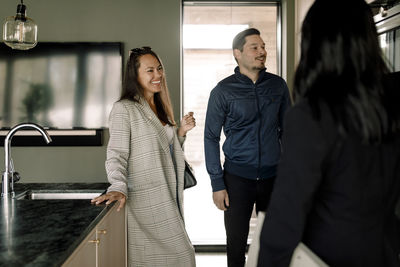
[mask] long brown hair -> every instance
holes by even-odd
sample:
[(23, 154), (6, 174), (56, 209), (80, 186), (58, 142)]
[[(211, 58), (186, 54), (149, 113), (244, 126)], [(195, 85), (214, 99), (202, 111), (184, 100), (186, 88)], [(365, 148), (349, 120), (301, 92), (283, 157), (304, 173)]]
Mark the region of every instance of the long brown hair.
[[(163, 68), (164, 70), (164, 67), (160, 59), (156, 53), (149, 47), (143, 47), (141, 48), (135, 48), (130, 50), (130, 53), (126, 68), (125, 74), (122, 86), (122, 90), (120, 100), (124, 99), (128, 99), (133, 101), (138, 102), (140, 98), (144, 98), (144, 91), (138, 81), (138, 70), (140, 66), (140, 58), (144, 55), (149, 54), (155, 57)], [(156, 106), (158, 118), (163, 122), (172, 126), (176, 125), (174, 118), (172, 106), (167, 85), (165, 71), (161, 83), (162, 88), (161, 92), (155, 93), (154, 96), (154, 101)]]

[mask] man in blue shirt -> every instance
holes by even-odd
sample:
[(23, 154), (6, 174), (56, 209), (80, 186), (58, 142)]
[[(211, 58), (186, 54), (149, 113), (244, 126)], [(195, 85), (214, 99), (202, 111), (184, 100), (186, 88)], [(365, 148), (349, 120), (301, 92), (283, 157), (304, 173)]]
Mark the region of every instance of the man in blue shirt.
[[(280, 138), (282, 133), (283, 117), (285, 111), (290, 104), (289, 93), (286, 83), (282, 78), (273, 74), (266, 72), (265, 63), (267, 54), (264, 43), (257, 29), (251, 28), (239, 33), (233, 40), (233, 54), (238, 64), (234, 74), (220, 81), (210, 94), (207, 110), (204, 136), (206, 167), (211, 179), (214, 203), (219, 209), (224, 211), (224, 217), (227, 240), (228, 267), (238, 266), (243, 267), (245, 262), (245, 252), (249, 229), (249, 223), (254, 204), (256, 204), (256, 211), (264, 211), (267, 207), (272, 190), (278, 162), (280, 158), (281, 148)], [(226, 137), (223, 147), (225, 159), (223, 170), (220, 161), (220, 137), (222, 128)]]

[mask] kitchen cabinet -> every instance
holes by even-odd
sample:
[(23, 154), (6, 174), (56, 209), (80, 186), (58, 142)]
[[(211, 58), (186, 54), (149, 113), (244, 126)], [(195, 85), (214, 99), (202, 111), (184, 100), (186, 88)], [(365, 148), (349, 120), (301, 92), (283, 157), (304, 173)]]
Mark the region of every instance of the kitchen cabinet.
[(97, 246), (98, 248), (98, 267), (105, 267), (114, 266), (112, 267), (126, 266), (126, 247), (127, 241), (125, 213), (125, 209), (117, 210), (119, 203), (115, 203), (112, 209), (98, 225), (97, 230), (97, 238), (99, 242)]
[(96, 229), (95, 229), (90, 232), (90, 233), (82, 242), (67, 260), (62, 266), (65, 267), (79, 266), (96, 267), (97, 265), (97, 247), (95, 243), (96, 242)]
[(117, 212), (118, 203), (115, 203), (107, 213), (74, 251), (62, 266), (65, 267), (80, 267), (78, 266), (87, 267), (107, 267), (105, 266), (121, 267), (126, 266), (126, 231), (125, 208)]

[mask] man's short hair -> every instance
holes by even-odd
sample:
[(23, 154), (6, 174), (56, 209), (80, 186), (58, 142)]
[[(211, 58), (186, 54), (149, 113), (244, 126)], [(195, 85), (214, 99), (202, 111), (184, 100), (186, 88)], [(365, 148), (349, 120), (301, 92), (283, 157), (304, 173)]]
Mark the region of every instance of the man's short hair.
[(246, 41), (245, 39), (247, 36), (254, 35), (260, 35), (260, 31), (254, 28), (249, 28), (239, 33), (234, 37), (232, 45), (232, 49), (237, 49), (241, 51), (243, 51), (243, 47)]

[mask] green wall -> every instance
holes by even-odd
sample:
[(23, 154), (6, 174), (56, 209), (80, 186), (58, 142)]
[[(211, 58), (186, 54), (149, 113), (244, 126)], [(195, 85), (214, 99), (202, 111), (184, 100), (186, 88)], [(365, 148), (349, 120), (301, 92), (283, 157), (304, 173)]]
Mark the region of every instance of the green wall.
[[(124, 55), (128, 55), (129, 49), (142, 46), (151, 46), (161, 57), (166, 69), (169, 88), (174, 107), (175, 117), (178, 118), (180, 113), (180, 57), (180, 42), (181, 0), (66, 0), (26, 0), (27, 15), (36, 21), (38, 25), (38, 41), (53, 41), (57, 42), (80, 41), (100, 42), (115, 41), (124, 43)], [(108, 136), (108, 132), (104, 130), (104, 145), (100, 147), (16, 147), (12, 148), (12, 156), (16, 170), (20, 172), (22, 177), (21, 182), (101, 182), (106, 181), (104, 166)], [(294, 67), (294, 35), (293, 31), (294, 17), (294, 0), (283, 0), (284, 30), (283, 38), (285, 43), (283, 54), (283, 75), (290, 85)], [(18, 1), (1, 1), (0, 10), (0, 19), (15, 14)], [(4, 171), (4, 150), (0, 149), (0, 170)]]
[[(78, 0), (28, 0), (24, 2), (27, 7), (27, 15), (33, 19), (38, 25), (38, 37), (39, 41), (67, 42), (72, 41), (106, 42), (111, 41), (123, 42), (125, 58), (131, 48), (143, 46), (151, 46), (161, 57), (166, 69), (170, 92), (173, 100), (175, 116), (179, 117), (180, 81), (180, 36), (181, 0)], [(12, 156), (16, 170), (22, 175), (21, 182), (102, 182), (107, 180), (104, 165), (108, 132), (104, 132), (104, 145), (100, 147), (16, 147), (12, 148)], [(1, 1), (0, 8), (0, 20), (2, 21), (8, 16), (15, 15), (17, 4), (21, 1)], [(0, 149), (0, 170), (4, 171), (4, 150)]]

